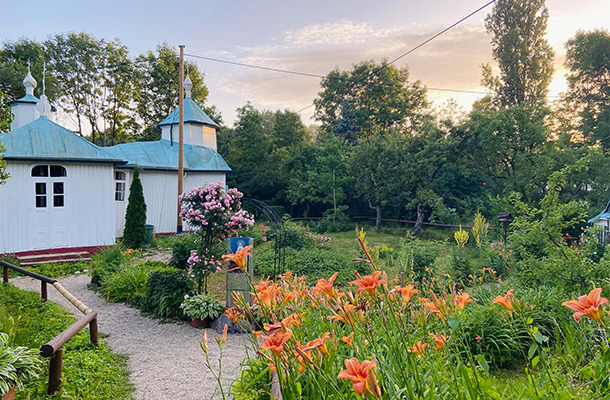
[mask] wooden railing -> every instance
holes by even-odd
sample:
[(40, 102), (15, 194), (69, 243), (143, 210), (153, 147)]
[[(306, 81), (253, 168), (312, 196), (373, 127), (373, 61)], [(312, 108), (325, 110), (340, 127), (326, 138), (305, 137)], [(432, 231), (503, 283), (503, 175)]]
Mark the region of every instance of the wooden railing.
[(0, 260), (0, 263), (3, 267), (3, 283), (9, 283), (9, 269), (13, 270), (24, 275), (40, 280), (41, 284), (41, 295), (43, 303), (48, 300), (47, 284), (52, 284), (64, 298), (65, 298), (80, 311), (85, 315), (80, 318), (69, 327), (40, 348), (40, 355), (44, 357), (50, 358), (49, 371), (48, 393), (52, 394), (61, 390), (61, 383), (63, 352), (62, 346), (87, 325), (89, 325), (90, 340), (96, 347), (98, 343), (97, 311), (92, 310), (85, 305), (70, 293), (56, 280), (30, 271)]

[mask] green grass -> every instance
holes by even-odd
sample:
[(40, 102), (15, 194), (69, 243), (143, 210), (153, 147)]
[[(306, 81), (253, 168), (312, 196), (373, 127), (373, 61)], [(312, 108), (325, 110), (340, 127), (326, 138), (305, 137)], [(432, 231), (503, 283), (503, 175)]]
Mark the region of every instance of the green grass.
[[(44, 374), (35, 382), (30, 383), (23, 392), (17, 392), (17, 399), (98, 399), (102, 400), (121, 399), (131, 399), (135, 387), (129, 382), (126, 356), (112, 353), (101, 339), (98, 350), (90, 342), (88, 332), (84, 329), (64, 346), (62, 392), (53, 396), (47, 396), (48, 368), (48, 360), (45, 358)], [(11, 284), (0, 284), (0, 331), (10, 333), (14, 346), (24, 346), (37, 349), (75, 322), (75, 317), (60, 306), (51, 302), (42, 303), (38, 293), (22, 291)]]

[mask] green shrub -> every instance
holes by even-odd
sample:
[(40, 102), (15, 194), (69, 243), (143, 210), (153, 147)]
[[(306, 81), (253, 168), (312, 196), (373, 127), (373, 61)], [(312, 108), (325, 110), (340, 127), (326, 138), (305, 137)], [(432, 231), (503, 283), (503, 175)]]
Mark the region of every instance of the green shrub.
[[(289, 270), (293, 272), (298, 276), (304, 275), (306, 277), (308, 284), (312, 284), (321, 278), (328, 279), (334, 272), (338, 272), (339, 274), (335, 282), (340, 285), (345, 285), (350, 281), (354, 280), (353, 270), (355, 270), (362, 274), (366, 274), (370, 272), (370, 268), (364, 263), (356, 263), (352, 262), (351, 257), (341, 252), (328, 248), (313, 248), (298, 250), (291, 248), (286, 248), (285, 271)], [(273, 276), (273, 269), (274, 249), (271, 248), (254, 253), (255, 271), (263, 277)]]
[(213, 321), (223, 313), (223, 307), (219, 300), (210, 294), (202, 293), (192, 296), (186, 297), (180, 307), (187, 316), (192, 319), (200, 319), (202, 320), (208, 318)]
[(102, 285), (106, 277), (120, 270), (121, 266), (126, 261), (127, 256), (123, 254), (124, 247), (120, 244), (116, 244), (116, 245), (106, 249), (99, 253), (92, 256), (91, 267), (89, 274), (92, 280), (92, 283)]
[(160, 318), (179, 318), (183, 316), (180, 306), (184, 299), (184, 295), (191, 295), (195, 291), (194, 284), (192, 280), (185, 271), (179, 270), (173, 270), (171, 271), (161, 271), (153, 272), (148, 279), (147, 284), (147, 294), (142, 304), (141, 308), (142, 312)]
[(100, 291), (102, 295), (107, 301), (118, 302), (124, 302), (139, 308), (142, 304), (147, 292), (146, 284), (149, 277), (153, 272), (162, 271), (170, 271), (174, 269), (170, 266), (158, 261), (150, 261), (136, 266), (130, 266), (124, 267), (119, 271), (110, 275), (106, 278)]
[(146, 239), (146, 205), (144, 197), (142, 185), (139, 176), (139, 170), (136, 164), (134, 171), (133, 178), (130, 188), (130, 192), (125, 217), (125, 226), (123, 236), (123, 240), (126, 246), (133, 248), (138, 248), (142, 246)]
[(190, 256), (191, 250), (198, 250), (198, 245), (196, 244), (197, 236), (191, 234), (187, 234), (182, 236), (174, 242), (172, 249), (172, 265), (177, 268), (182, 269), (187, 269), (187, 261)]
[[(435, 261), (439, 252), (429, 247), (423, 246), (421, 241), (408, 236), (403, 242), (398, 252), (398, 258), (400, 259), (401, 267), (401, 271), (405, 272), (407, 276), (412, 276), (413, 280), (421, 284), (424, 278), (429, 278), (434, 275), (435, 269)], [(382, 252), (380, 247), (380, 258), (383, 253), (391, 253), (388, 251)]]

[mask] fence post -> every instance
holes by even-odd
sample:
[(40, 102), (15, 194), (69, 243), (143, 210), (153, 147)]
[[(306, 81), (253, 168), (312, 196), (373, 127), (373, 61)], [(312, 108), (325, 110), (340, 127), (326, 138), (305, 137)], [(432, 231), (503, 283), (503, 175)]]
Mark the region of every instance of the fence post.
[(41, 280), (41, 293), (42, 301), (45, 302), (47, 301), (48, 297), (47, 287), (47, 283), (46, 282)]
[(5, 264), (3, 267), (3, 282), (8, 284), (9, 280), (8, 268)]
[(90, 337), (91, 342), (97, 347), (98, 345), (98, 331), (97, 318), (94, 318), (90, 323), (89, 325)]
[(48, 394), (52, 394), (61, 390), (62, 361), (63, 357), (63, 349), (59, 348), (53, 355), (50, 361), (49, 371), (49, 375)]

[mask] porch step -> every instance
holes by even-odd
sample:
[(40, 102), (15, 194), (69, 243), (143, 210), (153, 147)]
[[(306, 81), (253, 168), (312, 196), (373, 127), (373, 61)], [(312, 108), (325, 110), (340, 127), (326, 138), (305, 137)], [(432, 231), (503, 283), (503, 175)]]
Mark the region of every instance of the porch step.
[(85, 251), (81, 252), (69, 252), (63, 253), (41, 254), (30, 255), (16, 256), (22, 266), (28, 266), (41, 264), (46, 263), (52, 263), (61, 262), (63, 263), (81, 261), (86, 261), (91, 260), (90, 253)]

